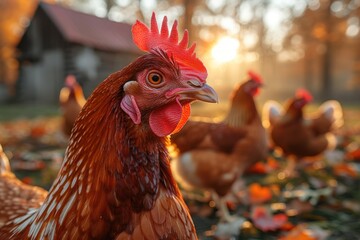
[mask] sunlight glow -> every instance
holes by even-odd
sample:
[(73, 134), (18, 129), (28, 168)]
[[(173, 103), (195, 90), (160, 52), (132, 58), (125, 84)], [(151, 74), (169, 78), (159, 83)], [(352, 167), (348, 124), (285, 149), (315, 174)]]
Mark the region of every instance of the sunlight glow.
[(357, 17), (351, 17), (346, 21), (348, 22), (348, 26), (346, 31), (346, 35), (349, 37), (355, 37), (359, 34), (360, 30), (360, 19)]
[(217, 61), (223, 63), (228, 62), (232, 60), (236, 57), (239, 47), (239, 42), (237, 39), (229, 37), (224, 37), (218, 40), (218, 41), (213, 47), (211, 51), (212, 57)]
[(355, 25), (352, 25), (348, 26), (348, 27), (346, 31), (346, 35), (349, 37), (354, 37), (358, 35), (360, 31), (359, 26)]
[(254, 32), (246, 32), (248, 33), (244, 34), (243, 40), (243, 44), (245, 48), (252, 48), (257, 44), (259, 39), (258, 40), (258, 35)]

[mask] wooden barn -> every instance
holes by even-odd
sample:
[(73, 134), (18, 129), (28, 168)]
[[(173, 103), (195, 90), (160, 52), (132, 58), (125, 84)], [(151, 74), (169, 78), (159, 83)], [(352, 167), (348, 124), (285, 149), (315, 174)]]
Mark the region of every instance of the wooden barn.
[(95, 87), (111, 73), (116, 71), (127, 65), (141, 54), (132, 41), (131, 30), (131, 24), (116, 22), (75, 11), (58, 5), (40, 3), (37, 8), (31, 21), (17, 47), (19, 52), (19, 78), (17, 82), (17, 90), (16, 99), (21, 102), (25, 102), (45, 104), (57, 104), (59, 93), (65, 78), (69, 73), (75, 75), (82, 86), (87, 97)]

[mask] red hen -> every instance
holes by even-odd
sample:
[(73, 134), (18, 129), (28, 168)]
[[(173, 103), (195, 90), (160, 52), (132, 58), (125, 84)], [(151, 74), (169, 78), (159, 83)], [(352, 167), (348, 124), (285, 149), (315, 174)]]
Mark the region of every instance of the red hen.
[(166, 16), (159, 32), (156, 20), (153, 13), (150, 29), (140, 22), (135, 23), (132, 30), (135, 43), (143, 50), (148, 52), (120, 71), (111, 75), (98, 86), (88, 99), (75, 123), (62, 167), (43, 204), (38, 209), (29, 209), (28, 214), (21, 213), (11, 217), (0, 229), (0, 239), (197, 239), (193, 223), (170, 170), (166, 145), (168, 141), (167, 135), (179, 130), (189, 117), (190, 103), (196, 100), (211, 102), (217, 102), (216, 92), (205, 83), (207, 75), (205, 67), (200, 60), (195, 57), (194, 48), (188, 48), (188, 34), (184, 33), (184, 38), (178, 43), (177, 23), (175, 22), (169, 35)]

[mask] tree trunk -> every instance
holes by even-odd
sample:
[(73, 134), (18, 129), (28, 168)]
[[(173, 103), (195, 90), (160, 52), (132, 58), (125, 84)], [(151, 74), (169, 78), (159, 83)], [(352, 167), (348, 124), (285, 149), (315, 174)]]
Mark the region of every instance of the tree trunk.
[(331, 74), (332, 66), (332, 45), (333, 47), (332, 40), (332, 18), (331, 11), (330, 7), (333, 1), (330, 1), (325, 13), (325, 17), (324, 20), (326, 28), (326, 35), (324, 43), (325, 47), (325, 52), (323, 55), (322, 79), (322, 83), (321, 96), (322, 100), (326, 100), (332, 97), (333, 93), (332, 80), (332, 72)]
[(197, 5), (197, 0), (184, 0), (184, 14), (183, 29), (188, 29), (189, 33), (189, 42), (195, 42), (193, 41), (197, 38), (195, 34), (196, 31), (193, 29), (192, 18), (194, 14), (195, 8)]

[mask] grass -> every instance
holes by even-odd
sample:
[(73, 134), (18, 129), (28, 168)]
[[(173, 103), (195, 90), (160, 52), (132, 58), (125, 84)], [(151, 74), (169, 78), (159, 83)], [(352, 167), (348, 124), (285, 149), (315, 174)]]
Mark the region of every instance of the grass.
[(11, 120), (22, 119), (31, 119), (39, 117), (45, 117), (56, 116), (60, 114), (60, 111), (58, 106), (44, 105), (38, 105), (14, 104), (11, 104), (7, 105), (0, 105), (0, 122), (11, 121)]

